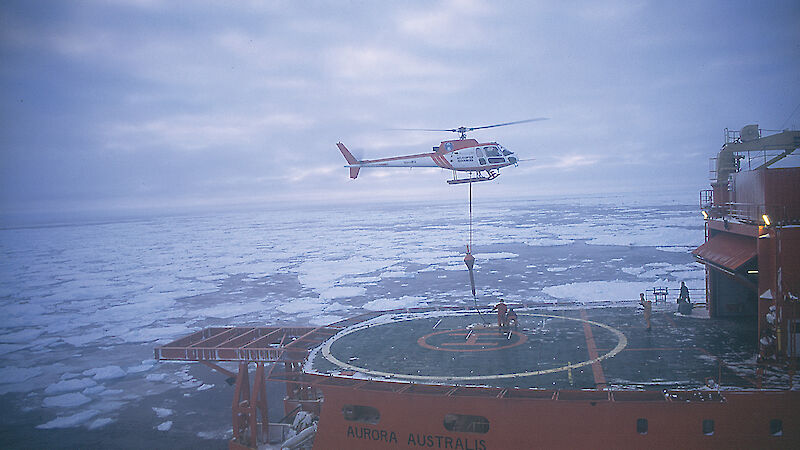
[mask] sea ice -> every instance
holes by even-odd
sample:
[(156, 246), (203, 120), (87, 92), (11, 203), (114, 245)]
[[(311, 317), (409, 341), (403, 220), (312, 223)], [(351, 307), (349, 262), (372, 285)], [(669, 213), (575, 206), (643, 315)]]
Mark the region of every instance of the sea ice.
[(27, 343), (37, 338), (44, 333), (44, 330), (37, 328), (30, 328), (24, 329), (18, 331), (0, 335), (0, 343)]
[(101, 428), (113, 422), (114, 422), (114, 420), (110, 418), (102, 418), (94, 420), (86, 427), (90, 430), (93, 430)]
[(200, 317), (232, 318), (238, 316), (256, 313), (265, 310), (265, 304), (261, 302), (252, 302), (250, 303), (225, 303), (205, 308), (201, 308), (194, 311), (194, 314)]
[(93, 379), (98, 381), (102, 380), (106, 380), (124, 377), (126, 373), (123, 369), (118, 366), (114, 365), (104, 366), (104, 367), (88, 369), (82, 373), (88, 376), (92, 376)]
[(411, 308), (425, 305), (424, 301), (425, 297), (409, 296), (404, 296), (400, 298), (386, 298), (378, 299), (365, 303), (362, 308), (375, 311), (389, 310), (401, 308)]
[(380, 274), (380, 278), (409, 278), (414, 276), (414, 274), (410, 274), (404, 271), (388, 271)]
[(322, 326), (326, 325), (340, 321), (343, 317), (332, 315), (326, 315), (317, 315), (308, 319), (309, 324), (312, 325)]
[(80, 393), (75, 393), (73, 392), (51, 397), (45, 397), (42, 404), (46, 407), (61, 407), (66, 408), (79, 406), (87, 403), (91, 401), (90, 398)]
[(10, 344), (0, 343), (0, 355), (16, 352), (23, 349), (31, 347), (34, 344)]
[(514, 253), (506, 252), (497, 252), (493, 253), (477, 253), (472, 255), (478, 260), (504, 259), (511, 259), (516, 258), (520, 255)]
[(87, 388), (81, 392), (85, 395), (92, 395), (99, 394), (106, 390), (105, 386), (101, 385), (98, 384)]
[(398, 261), (394, 259), (369, 259), (362, 256), (352, 256), (342, 260), (312, 260), (301, 263), (298, 269), (298, 279), (305, 286), (318, 292), (331, 287), (338, 280), (349, 276), (367, 274), (381, 270), (396, 264)]
[(47, 394), (52, 394), (82, 390), (96, 385), (97, 383), (93, 380), (89, 378), (80, 378), (82, 379), (73, 378), (71, 379), (63, 380), (54, 384), (49, 385), (44, 391)]
[(151, 342), (161, 340), (168, 340), (182, 334), (187, 334), (193, 330), (184, 325), (169, 325), (171, 326), (141, 328), (133, 330), (121, 336), (126, 342)]
[(343, 278), (341, 282), (354, 284), (363, 283), (375, 283), (381, 281), (381, 277), (353, 277), (349, 278)]
[[(61, 339), (65, 342), (76, 347), (80, 347), (86, 344), (97, 340), (106, 336), (106, 333), (101, 331), (97, 332), (83, 332), (70, 336), (62, 336)], [(48, 330), (52, 333), (54, 330)]]
[(203, 382), (194, 378), (192, 379), (184, 382), (180, 384), (181, 388), (187, 389), (190, 388), (195, 388), (200, 386), (204, 383)]
[(337, 286), (329, 288), (320, 290), (320, 300), (328, 300), (338, 298), (347, 298), (364, 295), (366, 289), (362, 287), (354, 286)]
[(173, 424), (173, 422), (171, 421), (166, 421), (156, 426), (157, 430), (162, 431), (166, 431), (170, 430)]
[(152, 409), (159, 418), (162, 418), (167, 417), (173, 414), (173, 410), (165, 408), (153, 407)]
[[(110, 400), (104, 399), (99, 402), (92, 405), (94, 409), (98, 410), (104, 413), (107, 413), (118, 410), (125, 406), (128, 402), (124, 401)], [(128, 400), (133, 400), (131, 399), (125, 399)]]
[(536, 239), (524, 240), (523, 243), (529, 246), (560, 246), (573, 244), (575, 241), (572, 239), (548, 238), (538, 238)]
[(149, 370), (153, 368), (156, 363), (155, 360), (143, 360), (141, 364), (134, 366), (128, 367), (125, 371), (129, 374), (144, 372)]
[(326, 305), (320, 298), (301, 298), (299, 299), (295, 299), (288, 302), (277, 307), (278, 310), (284, 313), (291, 314), (305, 313), (306, 314), (313, 314), (322, 311)]
[(84, 423), (93, 417), (99, 414), (99, 411), (94, 410), (90, 410), (82, 411), (72, 415), (59, 417), (48, 422), (37, 426), (36, 428), (42, 429), (65, 428), (76, 427)]
[[(597, 281), (570, 283), (561, 285), (545, 287), (542, 291), (547, 294), (553, 297), (574, 300), (587, 303), (591, 302), (608, 301), (633, 301), (638, 299), (641, 292), (645, 292), (654, 286), (654, 282), (630, 282), (618, 280), (612, 281)], [(663, 280), (658, 283), (667, 284)]]

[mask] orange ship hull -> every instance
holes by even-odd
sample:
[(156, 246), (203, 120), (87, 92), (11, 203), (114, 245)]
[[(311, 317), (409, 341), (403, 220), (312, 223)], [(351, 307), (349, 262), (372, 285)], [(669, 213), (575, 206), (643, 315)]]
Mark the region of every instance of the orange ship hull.
[[(800, 448), (800, 392), (746, 392), (680, 391), (673, 393), (648, 392), (566, 391), (538, 391), (485, 388), (458, 388), (451, 386), (429, 386), (436, 392), (426, 393), (409, 392), (415, 385), (368, 382), (348, 387), (319, 384), (325, 397), (314, 448), (326, 449), (425, 448), (474, 450), (550, 448)], [(480, 432), (450, 431), (444, 425), (445, 417), (452, 414), (485, 418), (489, 424)], [(353, 405), (375, 407), (381, 415), (376, 424), (346, 419), (342, 410)], [(400, 391), (386, 391), (390, 387)]]

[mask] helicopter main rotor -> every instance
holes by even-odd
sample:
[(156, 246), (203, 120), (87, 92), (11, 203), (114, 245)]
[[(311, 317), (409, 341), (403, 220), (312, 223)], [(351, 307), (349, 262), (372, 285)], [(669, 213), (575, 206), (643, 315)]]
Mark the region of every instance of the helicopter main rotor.
[(548, 120), (548, 118), (534, 118), (523, 120), (476, 127), (468, 127), (462, 126), (457, 128), (445, 129), (420, 129), (416, 128), (408, 129), (399, 129), (397, 130), (415, 131), (450, 132), (454, 132), (459, 134), (461, 140), (465, 139), (468, 132), (480, 129), (499, 127), (537, 121)]

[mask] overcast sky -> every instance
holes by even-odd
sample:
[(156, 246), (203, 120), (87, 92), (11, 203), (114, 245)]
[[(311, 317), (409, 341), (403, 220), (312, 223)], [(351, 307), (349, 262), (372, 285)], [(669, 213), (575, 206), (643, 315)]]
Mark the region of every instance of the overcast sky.
[(232, 205), (279, 200), (300, 204), (343, 200), (418, 199), (422, 201), (463, 197), (466, 187), (446, 185), (450, 173), (437, 169), (364, 169), (357, 180), (350, 180), (335, 143), (342, 140), (357, 155), (368, 158), (426, 151), (454, 134), (388, 131), (392, 128), (476, 126), (546, 116), (547, 121), (473, 132), (472, 138), (499, 142), (530, 161), (503, 170), (500, 179), (474, 187), (482, 198), (628, 191), (661, 186), (683, 189), (693, 195), (708, 184), (708, 161), (723, 144), (723, 130), (758, 122), (764, 129), (799, 128), (800, 117), (800, 3), (796, 1), (621, 1), (519, 2), (491, 1), (301, 2), (116, 0), (55, 2), (5, 1), (0, 4), (0, 196), (3, 212), (110, 210), (135, 208)]

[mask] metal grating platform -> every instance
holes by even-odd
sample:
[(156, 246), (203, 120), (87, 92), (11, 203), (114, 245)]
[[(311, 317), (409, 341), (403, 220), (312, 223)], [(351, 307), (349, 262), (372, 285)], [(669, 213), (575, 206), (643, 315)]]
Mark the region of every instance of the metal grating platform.
[(308, 327), (213, 327), (201, 330), (159, 347), (155, 348), (155, 359), (163, 361), (169, 360), (178, 361), (224, 361), (257, 362), (302, 361), (307, 355), (308, 349), (334, 334), (338, 329), (327, 327), (314, 328)]

